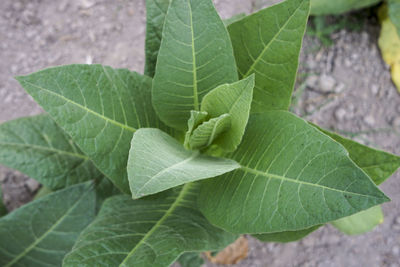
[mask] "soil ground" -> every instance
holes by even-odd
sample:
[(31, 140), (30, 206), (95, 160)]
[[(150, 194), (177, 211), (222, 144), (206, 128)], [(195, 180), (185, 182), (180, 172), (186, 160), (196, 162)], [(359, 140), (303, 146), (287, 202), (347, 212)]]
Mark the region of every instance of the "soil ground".
[[(99, 63), (116, 67), (123, 67), (142, 72), (144, 61), (145, 11), (143, 0), (2, 0), (0, 6), (0, 123), (23, 116), (38, 114), (42, 111), (14, 80), (13, 76), (29, 73), (50, 66), (75, 63)], [(391, 82), (388, 68), (381, 59), (377, 44), (379, 29), (378, 22), (373, 17), (368, 20), (358, 20), (362, 30), (353, 32), (344, 29), (332, 35), (334, 45), (327, 48), (321, 47), (318, 41), (310, 37), (305, 38), (301, 59), (298, 90), (304, 89), (293, 109), (298, 114), (323, 126), (353, 137), (359, 141), (400, 155), (400, 96)], [(398, 173), (382, 185), (382, 189), (393, 201), (383, 206), (386, 215), (385, 222), (370, 233), (359, 236), (345, 236), (330, 226), (323, 227), (300, 242), (287, 244), (262, 243), (250, 238), (250, 256), (236, 266), (388, 266), (400, 266), (400, 174)], [(0, 166), (0, 181), (4, 190), (7, 207), (11, 210), (29, 201), (39, 185), (34, 181), (20, 173)], [(241, 12), (248, 13), (266, 4), (256, 0), (215, 0), (216, 7), (224, 19)], [(276, 0), (266, 3), (280, 2)]]

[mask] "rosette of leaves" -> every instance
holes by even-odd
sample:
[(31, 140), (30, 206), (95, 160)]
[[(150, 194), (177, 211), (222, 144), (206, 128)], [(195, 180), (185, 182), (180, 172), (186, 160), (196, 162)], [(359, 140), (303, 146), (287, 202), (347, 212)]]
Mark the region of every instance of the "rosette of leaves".
[(180, 261), (201, 263), (194, 253), (221, 250), (245, 232), (265, 241), (287, 242), (297, 240), (330, 221), (343, 231), (356, 225), (361, 213), (389, 200), (376, 186), (398, 169), (400, 157), (366, 147), (312, 125), (288, 111), (297, 71), (299, 54), (311, 4), (306, 0), (289, 0), (245, 17), (223, 23), (210, 0), (147, 0), (146, 74), (96, 65), (70, 65), (46, 69), (17, 79), (25, 90), (39, 103), (48, 114), (7, 122), (0, 126), (0, 163), (28, 174), (54, 192), (36, 200), (0, 219), (0, 265), (5, 266), (48, 266), (168, 266), (181, 256)]

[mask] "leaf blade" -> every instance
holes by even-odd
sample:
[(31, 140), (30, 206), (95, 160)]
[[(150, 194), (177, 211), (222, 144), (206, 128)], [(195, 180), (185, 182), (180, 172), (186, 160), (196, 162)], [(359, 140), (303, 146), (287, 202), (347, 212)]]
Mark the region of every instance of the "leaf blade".
[[(0, 163), (23, 172), (52, 190), (55, 190), (94, 179), (98, 179), (104, 176), (97, 169), (89, 159), (55, 123), (48, 115), (39, 115), (32, 117), (28, 117), (10, 121), (0, 125)], [(39, 164), (42, 167), (38, 168)]]
[(157, 113), (163, 122), (170, 126), (180, 130), (186, 130), (186, 124), (192, 110), (199, 110), (201, 101), (205, 94), (220, 84), (233, 82), (237, 80), (236, 68), (232, 48), (226, 28), (217, 13), (211, 0), (200, 1), (184, 0), (172, 0), (169, 7), (165, 21), (162, 40), (158, 58), (153, 88), (153, 104)]
[(317, 225), (303, 230), (295, 231), (280, 232), (264, 234), (259, 234), (251, 235), (254, 237), (258, 239), (263, 242), (272, 242), (285, 243), (297, 241), (305, 237), (316, 230), (321, 227), (321, 225)]
[[(0, 219), (0, 264), (3, 266), (12, 266), (18, 264), (29, 266), (60, 265), (64, 256), (72, 247), (78, 235), (90, 222), (94, 218), (95, 212), (95, 195), (91, 183), (84, 183), (86, 184), (75, 185), (68, 188), (43, 197), (33, 202), (28, 204)], [(41, 216), (36, 218), (38, 210), (42, 212)], [(77, 221), (72, 222), (70, 221), (77, 218)], [(21, 233), (20, 229), (27, 229)], [(65, 237), (58, 240), (59, 236)], [(43, 215), (46, 220), (48, 221), (43, 221)], [(58, 242), (53, 242), (55, 238)]]
[(129, 150), (129, 144), (135, 130), (142, 127), (156, 127), (168, 130), (158, 119), (151, 105), (151, 86), (152, 82), (150, 78), (124, 69), (114, 69), (97, 65), (70, 65), (59, 67), (51, 68), (25, 76), (16, 78), (22, 86), (50, 115), (56, 122), (74, 141), (85, 154), (91, 159), (98, 169), (104, 173), (121, 191), (129, 193), (129, 188), (126, 171), (126, 166)]
[(305, 30), (309, 12), (309, 0), (289, 0), (262, 10), (236, 22), (228, 26), (228, 29), (232, 42), (240, 79), (255, 73), (255, 84), (254, 97), (252, 107), (252, 112), (257, 113), (269, 110), (287, 110), (290, 104), (290, 100), (296, 77), (299, 56), (302, 40)]
[[(196, 199), (198, 191), (196, 184), (188, 184), (183, 187), (169, 192), (169, 197), (162, 199), (149, 199), (133, 200), (126, 196), (117, 196), (106, 201), (98, 217), (81, 235), (73, 251), (64, 259), (64, 264), (70, 266), (93, 266), (100, 263), (115, 266), (168, 266), (176, 260), (180, 254), (186, 251), (199, 251), (219, 249), (234, 241), (236, 236), (225, 232), (209, 224), (196, 208)], [(90, 252), (95, 250), (97, 251), (94, 258)], [(160, 235), (166, 238), (159, 239)], [(128, 232), (129, 234), (120, 234)]]
[(130, 154), (128, 162), (128, 177), (133, 198), (138, 198), (143, 196), (157, 193), (186, 183), (217, 176), (221, 174), (232, 170), (240, 166), (232, 160), (213, 157), (202, 155), (197, 151), (191, 151), (187, 150), (177, 141), (160, 130), (156, 129), (139, 129), (133, 137)]
[(344, 148), (312, 127), (302, 120), (287, 112), (281, 111), (272, 111), (252, 116), (242, 144), (230, 157), (236, 160), (241, 164), (241, 168), (223, 176), (205, 181), (199, 199), (199, 207), (210, 222), (229, 231), (239, 233), (264, 233), (290, 231), (296, 231), (344, 217), (389, 200), (375, 185), (366, 174), (359, 169), (348, 157)]

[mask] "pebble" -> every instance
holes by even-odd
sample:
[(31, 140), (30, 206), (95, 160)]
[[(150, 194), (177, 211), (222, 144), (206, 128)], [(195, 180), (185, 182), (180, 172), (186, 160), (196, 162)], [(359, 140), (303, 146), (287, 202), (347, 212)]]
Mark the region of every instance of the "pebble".
[(364, 117), (364, 121), (367, 125), (372, 126), (375, 124), (375, 118), (371, 115), (367, 115), (369, 116)]
[(378, 85), (374, 84), (371, 86), (371, 92), (375, 95), (377, 95), (378, 94), (380, 89)]
[(325, 93), (332, 92), (334, 91), (336, 83), (336, 80), (331, 76), (323, 74), (319, 79), (319, 88), (318, 88), (320, 91)]
[(398, 256), (400, 253), (400, 247), (398, 246), (394, 246), (392, 249), (392, 251), (393, 255)]
[(36, 180), (30, 179), (27, 182), (26, 180), (26, 185), (30, 191), (30, 192), (34, 192), (38, 189), (40, 185)]
[(341, 122), (342, 121), (345, 119), (347, 112), (344, 108), (337, 108), (339, 109), (335, 110), (334, 115), (337, 121)]
[(310, 76), (308, 76), (305, 82), (307, 86), (307, 87), (312, 88), (313, 88), (313, 89), (317, 87), (318, 81), (319, 80), (318, 76), (312, 75)]

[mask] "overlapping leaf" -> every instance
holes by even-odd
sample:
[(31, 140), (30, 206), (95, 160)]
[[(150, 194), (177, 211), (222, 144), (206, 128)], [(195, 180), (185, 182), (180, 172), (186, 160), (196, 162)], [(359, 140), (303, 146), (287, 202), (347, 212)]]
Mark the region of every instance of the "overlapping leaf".
[(331, 223), (335, 227), (342, 232), (348, 235), (353, 235), (362, 234), (371, 231), (375, 227), (383, 222), (384, 218), (382, 208), (379, 206), (375, 206), (373, 207), (348, 217), (342, 218)]
[(305, 237), (316, 230), (320, 227), (322, 226), (318, 225), (317, 226), (313, 226), (309, 228), (303, 230), (295, 231), (290, 231), (273, 233), (261, 234), (256, 234), (251, 236), (253, 236), (261, 241), (266, 242), (272, 242), (285, 243), (297, 241)]
[(231, 114), (222, 114), (221, 116), (209, 120), (209, 121), (205, 122), (198, 127), (193, 133), (190, 137), (189, 145), (193, 149), (200, 149), (208, 147), (213, 143), (215, 139), (221, 136), (225, 132), (231, 129)]
[(325, 134), (329, 136), (339, 143), (344, 146), (349, 153), (349, 157), (365, 172), (369, 175), (376, 185), (380, 185), (382, 183), (392, 175), (400, 166), (400, 157), (393, 154), (388, 153), (384, 151), (377, 150), (361, 144), (332, 132), (322, 129), (316, 125), (312, 125)]
[(309, 11), (309, 0), (288, 0), (281, 3), (253, 14), (228, 26), (228, 30), (231, 37), (240, 78), (244, 78), (254, 73), (255, 75), (255, 85), (252, 112), (262, 112), (267, 110), (288, 109), (295, 81), (298, 64), (298, 60)]
[(188, 122), (188, 130), (186, 131), (184, 143), (185, 148), (190, 149), (189, 144), (190, 137), (195, 129), (208, 118), (208, 114), (207, 112), (197, 111), (191, 111), (190, 114), (191, 114), (189, 119)]
[(216, 88), (207, 94), (204, 98), (201, 105), (201, 110), (207, 112), (212, 117), (217, 117), (226, 114), (231, 115), (231, 125), (229, 130), (218, 136), (214, 143), (218, 145), (228, 152), (234, 151), (241, 142), (246, 127), (250, 112), (253, 97), (254, 79), (254, 75), (252, 75), (247, 78), (232, 84), (225, 84)]
[(215, 9), (211, 0), (196, 1), (190, 0), (172, 0), (165, 21), (161, 45), (157, 61), (156, 73), (154, 78), (153, 91), (153, 104), (160, 118), (168, 125), (181, 130), (186, 130), (191, 110), (200, 110), (200, 103), (205, 94), (219, 85), (237, 81), (237, 73), (231, 43), (226, 29)]
[(178, 142), (175, 139), (158, 129), (140, 129), (133, 135), (132, 142), (128, 163), (128, 175), (131, 192), (133, 197), (137, 198), (148, 195), (153, 194), (193, 181), (214, 177), (233, 170), (240, 166), (234, 161), (229, 159), (216, 158), (200, 154), (199, 151), (193, 151), (187, 150)]
[(129, 196), (117, 196), (106, 200), (98, 216), (92, 224), (82, 233), (72, 251), (64, 260), (64, 265), (69, 266), (153, 266), (169, 266), (185, 251), (219, 250), (235, 240), (236, 236), (225, 232), (211, 225), (196, 208), (196, 201), (198, 190), (196, 184), (188, 184), (183, 187), (171, 190), (166, 198), (132, 200)]
[(320, 15), (339, 14), (368, 7), (381, 2), (381, 0), (334, 0), (336, 1), (328, 0), (311, 0), (311, 15)]
[(26, 91), (47, 111), (61, 128), (69, 135), (80, 148), (94, 163), (99, 170), (110, 178), (117, 187), (124, 192), (129, 193), (129, 188), (126, 169), (131, 137), (136, 130), (142, 127), (150, 127), (165, 128), (157, 118), (151, 104), (151, 78), (123, 69), (114, 69), (97, 65), (70, 65), (60, 67), (50, 68), (30, 75), (17, 78)]
[(48, 115), (38, 115), (38, 116), (23, 118), (7, 122), (0, 126), (0, 163), (23, 172), (51, 189), (54, 190), (86, 181), (103, 177), (87, 156), (83, 154), (77, 146), (73, 142), (56, 124)]
[(212, 223), (229, 231), (239, 233), (262, 233), (292, 231), (300, 230), (341, 218), (369, 208), (389, 200), (376, 186), (366, 174), (350, 160), (345, 149), (339, 144), (323, 134), (307, 123), (288, 112), (280, 111), (273, 111), (251, 116), (243, 141), (239, 147), (230, 157), (241, 164), (241, 168), (219, 177), (205, 181), (199, 199), (199, 205), (203, 213)]
[(158, 53), (160, 47), (163, 27), (170, 0), (146, 0), (146, 30), (145, 53), (146, 58), (145, 63), (145, 74), (153, 78), (155, 71)]
[(28, 266), (32, 267), (55, 266), (60, 266), (64, 257), (72, 248), (80, 232), (94, 219), (95, 213), (95, 194), (91, 183), (76, 185), (43, 197), (22, 207), (0, 219), (0, 265), (5, 267), (16, 266)]

